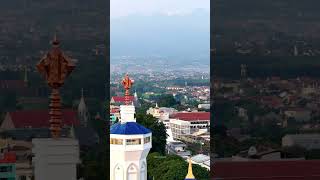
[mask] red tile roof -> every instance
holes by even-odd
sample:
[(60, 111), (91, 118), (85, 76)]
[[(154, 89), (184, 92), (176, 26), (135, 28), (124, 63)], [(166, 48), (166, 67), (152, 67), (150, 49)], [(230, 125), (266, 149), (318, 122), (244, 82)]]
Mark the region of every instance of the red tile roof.
[(0, 89), (17, 89), (24, 88), (26, 87), (24, 81), (20, 80), (0, 80)]
[[(125, 97), (123, 96), (113, 96), (112, 99), (116, 102), (121, 102), (121, 103), (125, 102)], [(129, 96), (129, 101), (133, 101), (134, 100), (134, 96)]]
[[(41, 128), (48, 127), (50, 126), (49, 121), (49, 114), (48, 110), (33, 110), (29, 111), (23, 111), (9, 112), (9, 114), (14, 124), (15, 128), (26, 128), (24, 127)], [(80, 124), (79, 120), (77, 118), (77, 114), (75, 111), (71, 110), (63, 110), (62, 113), (62, 125), (65, 126), (63, 125), (71, 126), (72, 124), (76, 126)]]
[(214, 162), (212, 169), (213, 179), (238, 180), (258, 180), (262, 179), (271, 180), (320, 180), (320, 160), (283, 160), (281, 161), (260, 161), (222, 162)]
[(15, 163), (16, 161), (16, 154), (13, 152), (8, 152), (3, 154), (3, 158), (0, 159), (0, 164), (3, 163)]
[(172, 118), (174, 118), (187, 121), (202, 120), (210, 120), (210, 112), (179, 112), (174, 114), (173, 113)]
[(282, 100), (280, 98), (273, 96), (265, 96), (261, 97), (260, 101), (261, 103), (269, 106), (269, 107), (273, 107), (275, 108), (280, 107), (284, 104), (282, 104)]

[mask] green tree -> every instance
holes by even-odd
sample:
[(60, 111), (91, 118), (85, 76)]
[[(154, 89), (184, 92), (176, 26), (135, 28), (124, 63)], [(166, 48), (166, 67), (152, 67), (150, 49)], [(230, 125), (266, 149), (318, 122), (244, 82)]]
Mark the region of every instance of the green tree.
[(171, 107), (178, 104), (178, 103), (173, 96), (174, 95), (168, 94), (163, 94), (165, 95), (158, 96), (156, 101), (157, 101), (159, 106), (164, 107)]
[[(148, 163), (148, 168), (149, 176), (154, 178), (158, 180), (180, 180), (184, 179), (187, 174), (188, 170), (188, 164), (185, 160), (178, 156), (174, 155), (163, 156), (162, 157), (160, 153), (153, 153), (149, 154), (147, 159)], [(209, 171), (206, 169), (198, 165), (193, 165), (193, 173), (197, 180), (208, 180), (209, 178)]]
[(307, 153), (306, 149), (300, 146), (293, 146), (291, 147), (284, 147), (283, 150), (284, 155), (283, 153), (283, 155), (287, 158), (298, 158), (305, 157), (306, 151)]
[(144, 126), (148, 128), (152, 131), (152, 147), (151, 152), (158, 152), (162, 154), (165, 154), (166, 139), (167, 137), (165, 125), (161, 122), (160, 122), (155, 118), (151, 115), (147, 115), (144, 113), (137, 113), (136, 116), (137, 122)]
[(100, 144), (93, 148), (92, 148), (87, 152), (83, 154), (82, 155), (82, 164), (80, 168), (78, 174), (79, 172), (78, 176), (83, 177), (86, 179), (95, 180), (103, 180), (108, 179), (109, 169), (109, 146), (106, 141), (102, 141)]
[(309, 160), (314, 159), (320, 159), (320, 149), (313, 149), (308, 151), (307, 151), (306, 155), (306, 159), (311, 159)]

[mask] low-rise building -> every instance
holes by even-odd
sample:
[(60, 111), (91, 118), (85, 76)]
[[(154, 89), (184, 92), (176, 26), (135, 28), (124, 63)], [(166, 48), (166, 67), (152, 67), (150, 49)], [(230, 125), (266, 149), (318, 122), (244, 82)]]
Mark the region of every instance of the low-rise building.
[(172, 114), (174, 115), (170, 118), (170, 128), (172, 132), (174, 140), (175, 139), (181, 139), (182, 136), (189, 135), (201, 129), (208, 129), (210, 126), (210, 113), (208, 112), (179, 112), (179, 113)]
[(320, 149), (320, 134), (287, 134), (289, 135), (285, 135), (282, 139), (282, 147), (289, 147), (296, 146), (300, 146), (309, 150), (312, 149)]
[(178, 141), (174, 141), (176, 142), (171, 142), (167, 143), (166, 148), (168, 154), (172, 154), (177, 155), (186, 159), (191, 155), (191, 152), (186, 150), (186, 144), (183, 144), (185, 143)]
[(284, 110), (284, 115), (285, 113), (286, 117), (290, 118), (294, 118), (296, 121), (301, 122), (305, 122), (310, 120), (311, 118), (311, 111), (307, 109), (303, 108), (291, 108), (289, 109), (285, 111)]

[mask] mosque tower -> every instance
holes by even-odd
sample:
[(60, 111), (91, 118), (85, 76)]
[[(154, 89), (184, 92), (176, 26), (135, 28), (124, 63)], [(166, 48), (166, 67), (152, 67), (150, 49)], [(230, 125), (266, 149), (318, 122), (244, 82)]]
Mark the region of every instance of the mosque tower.
[(87, 107), (85, 103), (83, 89), (81, 91), (81, 97), (80, 102), (78, 106), (78, 115), (81, 125), (81, 126), (86, 127), (87, 127), (89, 118), (89, 113)]
[(146, 158), (152, 146), (152, 134), (150, 130), (140, 125), (136, 122), (135, 115), (135, 106), (130, 103), (129, 95), (129, 91), (133, 83), (127, 74), (122, 82), (125, 90), (125, 105), (120, 105), (120, 121), (117, 123), (111, 126), (110, 133), (110, 180), (147, 180), (147, 162)]
[(138, 96), (136, 91), (135, 90), (134, 96), (134, 100), (137, 101), (138, 101)]
[(141, 105), (139, 101), (139, 99), (136, 91), (135, 90), (134, 97), (134, 101), (133, 101), (135, 106), (138, 107), (142, 106)]

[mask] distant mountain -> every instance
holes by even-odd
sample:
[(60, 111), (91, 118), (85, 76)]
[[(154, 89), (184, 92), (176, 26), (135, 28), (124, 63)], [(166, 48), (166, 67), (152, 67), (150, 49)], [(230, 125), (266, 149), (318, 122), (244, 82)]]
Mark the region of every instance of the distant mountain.
[(210, 12), (200, 9), (198, 9), (189, 14), (155, 14), (150, 16), (134, 15), (115, 19), (111, 19), (111, 32), (110, 36), (111, 40), (111, 56), (127, 55), (136, 56), (147, 56), (151, 55), (170, 56), (188, 56), (209, 55), (210, 41)]

